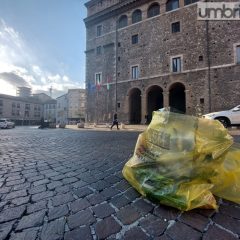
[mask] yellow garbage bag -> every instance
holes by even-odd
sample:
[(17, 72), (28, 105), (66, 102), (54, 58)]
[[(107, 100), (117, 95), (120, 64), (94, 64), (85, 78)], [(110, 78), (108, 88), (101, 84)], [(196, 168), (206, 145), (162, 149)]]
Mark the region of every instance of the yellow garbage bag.
[(217, 205), (213, 194), (220, 197), (239, 203), (240, 203), (240, 150), (233, 142), (232, 138), (220, 122), (171, 112), (163, 110), (154, 112), (152, 121), (146, 130), (139, 135), (133, 156), (125, 165), (123, 169), (123, 175), (129, 181), (132, 186), (144, 196), (156, 202), (177, 208), (184, 211), (190, 210), (196, 208), (216, 209)]

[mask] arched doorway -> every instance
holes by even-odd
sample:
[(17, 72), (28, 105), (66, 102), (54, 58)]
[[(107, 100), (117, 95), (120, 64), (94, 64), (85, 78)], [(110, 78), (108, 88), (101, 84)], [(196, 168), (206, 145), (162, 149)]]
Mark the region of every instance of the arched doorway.
[(141, 91), (137, 88), (135, 88), (131, 90), (129, 94), (129, 123), (132, 124), (140, 124), (141, 122)]
[(153, 86), (148, 89), (147, 94), (147, 108), (148, 122), (150, 122), (152, 118), (152, 114), (154, 110), (155, 111), (161, 108), (163, 108), (163, 92), (162, 88), (156, 85)]
[(174, 111), (181, 113), (185, 113), (186, 111), (186, 101), (185, 90), (185, 86), (181, 83), (175, 83), (170, 87), (169, 94), (169, 105), (173, 110)]

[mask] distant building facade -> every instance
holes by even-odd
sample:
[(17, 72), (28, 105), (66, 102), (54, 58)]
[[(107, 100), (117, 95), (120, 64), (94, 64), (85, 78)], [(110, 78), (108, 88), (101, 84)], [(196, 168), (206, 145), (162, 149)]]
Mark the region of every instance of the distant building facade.
[(52, 100), (45, 101), (43, 104), (43, 117), (45, 121), (52, 122), (56, 123), (56, 109), (57, 101), (54, 99), (50, 99)]
[(56, 97), (57, 102), (56, 115), (56, 119), (57, 123), (68, 123), (68, 96), (69, 95), (65, 94), (61, 96), (57, 98)]
[(31, 88), (25, 87), (18, 87), (17, 90), (17, 96), (22, 97), (30, 97), (32, 95), (31, 90)]
[(194, 114), (197, 105), (201, 106), (204, 113), (231, 108), (239, 104), (240, 82), (240, 40), (239, 21), (197, 21), (197, 0), (138, 0), (90, 0), (85, 5), (89, 14), (85, 20), (87, 45), (86, 54), (87, 113), (91, 121), (104, 121), (108, 115), (117, 110), (120, 121), (128, 123), (144, 123), (146, 114), (150, 116), (153, 111), (163, 107), (172, 107), (183, 113)]
[(85, 89), (69, 89), (67, 94), (68, 104), (68, 121), (72, 121), (85, 120), (86, 102), (86, 93)]
[(43, 116), (43, 106), (41, 102), (40, 102), (36, 99), (32, 97), (19, 97), (0, 94), (0, 118), (7, 118), (12, 120), (18, 125), (31, 125), (40, 124), (40, 121)]

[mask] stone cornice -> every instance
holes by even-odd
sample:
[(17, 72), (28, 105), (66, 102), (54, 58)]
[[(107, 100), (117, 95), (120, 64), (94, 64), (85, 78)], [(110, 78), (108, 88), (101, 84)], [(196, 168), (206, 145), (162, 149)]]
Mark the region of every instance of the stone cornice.
[(148, 3), (155, 0), (126, 0), (122, 2), (112, 6), (97, 13), (84, 19), (84, 20), (86, 27), (96, 24), (104, 20), (112, 17), (117, 16), (131, 9), (139, 6), (145, 3)]

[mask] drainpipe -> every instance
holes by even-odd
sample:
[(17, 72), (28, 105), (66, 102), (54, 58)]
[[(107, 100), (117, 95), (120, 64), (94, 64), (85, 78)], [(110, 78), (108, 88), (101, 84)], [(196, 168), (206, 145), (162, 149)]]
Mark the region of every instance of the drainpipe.
[(117, 113), (118, 106), (117, 105), (117, 79), (118, 81), (117, 76), (118, 72), (117, 67), (118, 51), (118, 18), (116, 21), (115, 37), (115, 112)]
[(210, 44), (209, 27), (209, 20), (206, 20), (206, 47), (207, 57), (208, 73), (208, 79), (207, 83), (208, 87), (208, 91), (209, 107), (209, 112), (213, 111), (212, 110), (211, 92), (211, 65), (210, 54), (211, 56), (210, 49)]

